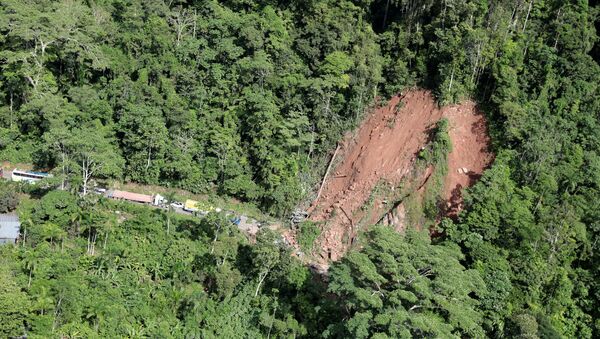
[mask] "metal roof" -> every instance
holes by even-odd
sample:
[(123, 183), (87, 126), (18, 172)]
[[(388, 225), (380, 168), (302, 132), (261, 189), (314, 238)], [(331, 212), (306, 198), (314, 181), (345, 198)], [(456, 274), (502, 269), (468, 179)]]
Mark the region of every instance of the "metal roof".
[(19, 237), (20, 224), (18, 216), (15, 214), (0, 214), (0, 239), (15, 239)]

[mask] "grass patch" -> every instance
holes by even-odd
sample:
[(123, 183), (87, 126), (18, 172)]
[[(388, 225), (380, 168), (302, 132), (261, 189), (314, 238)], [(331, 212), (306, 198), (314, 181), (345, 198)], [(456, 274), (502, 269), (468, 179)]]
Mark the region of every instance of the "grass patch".
[(424, 211), (421, 202), (419, 199), (418, 194), (409, 194), (403, 201), (405, 209), (407, 225), (411, 225), (415, 226), (417, 225), (421, 225), (424, 218)]
[(439, 205), (443, 199), (441, 197), (444, 187), (444, 181), (448, 171), (448, 166), (447, 159), (448, 155), (452, 150), (452, 146), (448, 131), (448, 120), (444, 118), (438, 121), (434, 130), (431, 143), (423, 150), (419, 153), (419, 159), (422, 167), (433, 166), (433, 172), (425, 187), (425, 193), (423, 201), (423, 212), (428, 219), (433, 220), (439, 215)]
[(367, 211), (372, 209), (374, 203), (376, 198), (386, 196), (391, 192), (391, 188), (389, 184), (390, 183), (388, 183), (382, 179), (380, 179), (377, 183), (372, 189), (369, 197), (363, 206), (361, 207), (363, 211)]
[(298, 243), (303, 252), (309, 253), (313, 250), (314, 244), (316, 240), (320, 235), (321, 231), (317, 224), (313, 222), (309, 221), (305, 221), (300, 223), (298, 227)]

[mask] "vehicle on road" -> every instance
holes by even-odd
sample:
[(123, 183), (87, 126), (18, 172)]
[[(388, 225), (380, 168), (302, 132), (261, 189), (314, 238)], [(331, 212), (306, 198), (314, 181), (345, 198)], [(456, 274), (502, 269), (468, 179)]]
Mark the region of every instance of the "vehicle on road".
[(144, 204), (153, 204), (155, 198), (151, 195), (147, 195), (117, 190), (109, 190), (107, 193), (107, 197), (116, 200), (123, 200), (131, 202), (139, 203)]
[(184, 206), (183, 209), (189, 212), (198, 212), (199, 210), (197, 207), (197, 201), (188, 199), (186, 201)]
[(13, 169), (11, 176), (11, 180), (15, 182), (26, 182), (32, 184), (46, 178), (52, 177), (52, 175), (48, 173), (42, 172), (25, 171), (17, 169)]
[(178, 209), (182, 209), (184, 208), (184, 204), (180, 202), (174, 202), (170, 203), (171, 206)]

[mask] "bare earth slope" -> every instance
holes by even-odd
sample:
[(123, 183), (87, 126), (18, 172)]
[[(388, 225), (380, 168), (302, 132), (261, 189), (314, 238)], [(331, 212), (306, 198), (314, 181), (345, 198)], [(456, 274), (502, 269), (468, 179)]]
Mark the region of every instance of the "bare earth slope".
[(472, 186), (481, 176), (484, 170), (492, 163), (494, 156), (489, 150), (490, 139), (487, 133), (487, 123), (483, 114), (477, 110), (476, 105), (471, 101), (458, 105), (450, 106), (444, 109), (444, 116), (448, 119), (450, 124), (449, 135), (452, 142), (453, 148), (448, 157), (448, 161), (449, 171), (445, 181), (444, 190), (444, 196), (448, 201), (446, 214), (452, 216), (456, 214), (462, 207), (462, 200), (461, 193), (462, 189)]
[[(417, 155), (427, 141), (431, 129), (440, 118), (447, 117), (450, 124), (449, 134), (453, 145), (453, 150), (449, 155), (449, 173), (445, 181), (444, 197), (448, 200), (447, 213), (454, 214), (461, 208), (461, 189), (473, 184), (493, 159), (493, 155), (487, 151), (489, 140), (484, 116), (477, 112), (475, 104), (471, 102), (439, 108), (430, 92), (425, 90), (411, 90), (403, 95), (392, 98), (386, 106), (375, 110), (368, 116), (358, 130), (344, 139), (333, 170), (328, 177), (319, 200), (314, 202), (309, 211), (311, 220), (323, 223), (323, 232), (317, 245), (321, 250), (321, 259), (338, 260), (351, 244), (357, 232), (357, 222), (365, 217), (368, 212), (360, 208), (366, 205), (378, 183), (385, 183), (392, 187), (398, 185), (413, 169)], [(463, 168), (467, 170), (466, 174), (461, 173)], [(378, 203), (375, 208), (382, 208)], [(372, 219), (367, 215), (367, 220)]]

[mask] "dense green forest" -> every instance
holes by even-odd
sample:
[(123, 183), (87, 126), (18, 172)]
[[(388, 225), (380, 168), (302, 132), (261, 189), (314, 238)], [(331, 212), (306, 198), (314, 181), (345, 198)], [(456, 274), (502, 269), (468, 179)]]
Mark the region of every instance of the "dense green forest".
[[(228, 337), (451, 337), (590, 338), (600, 336), (600, 51), (597, 30), (600, 5), (582, 0), (286, 0), (88, 0), (0, 0), (0, 159), (53, 170), (60, 191), (1, 185), (0, 213), (16, 208), (23, 222), (19, 246), (0, 246), (0, 337), (96, 337)], [(476, 98), (488, 117), (496, 161), (466, 196), (466, 208), (456, 220), (442, 220), (433, 239), (412, 229), (401, 235), (385, 227), (372, 227), (345, 258), (331, 266), (327, 277), (321, 277), (299, 263), (275, 233), (263, 229), (253, 245), (223, 215), (214, 214), (198, 219), (76, 194), (93, 179), (111, 179), (161, 185), (236, 197), (276, 216), (285, 216), (312, 193), (331, 149), (344, 132), (354, 127), (376, 102), (412, 86), (431, 88), (441, 104)]]

